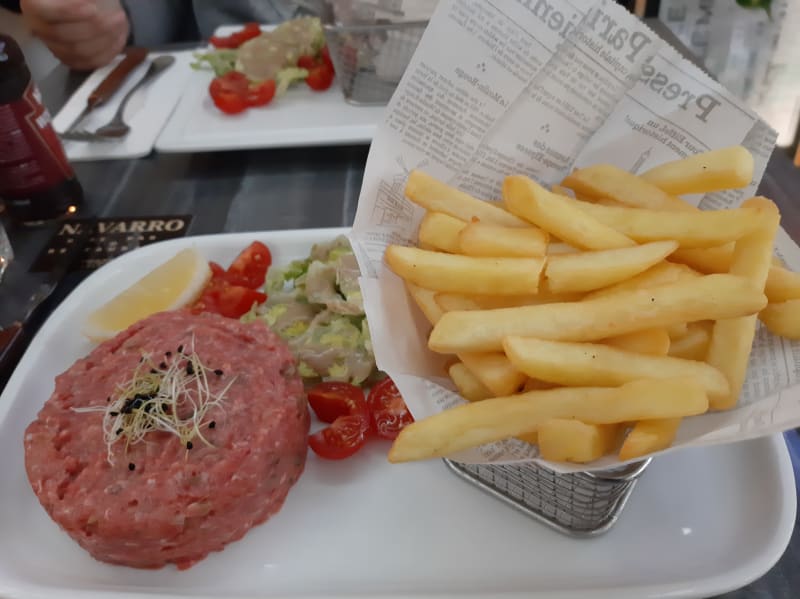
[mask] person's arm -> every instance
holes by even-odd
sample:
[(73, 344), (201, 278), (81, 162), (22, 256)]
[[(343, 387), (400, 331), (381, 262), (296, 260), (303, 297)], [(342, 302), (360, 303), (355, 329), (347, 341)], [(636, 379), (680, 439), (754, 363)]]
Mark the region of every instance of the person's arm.
[(180, 31), (184, 29), (186, 22), (193, 19), (192, 2), (188, 0), (121, 0), (128, 17), (131, 29), (130, 43), (140, 46), (150, 46), (167, 43), (174, 40)]
[(128, 18), (118, 3), (98, 0), (20, 0), (20, 8), (26, 24), (32, 34), (42, 40), (57, 58), (70, 67), (78, 69), (93, 69), (109, 63), (124, 47), (128, 39), (129, 29)]

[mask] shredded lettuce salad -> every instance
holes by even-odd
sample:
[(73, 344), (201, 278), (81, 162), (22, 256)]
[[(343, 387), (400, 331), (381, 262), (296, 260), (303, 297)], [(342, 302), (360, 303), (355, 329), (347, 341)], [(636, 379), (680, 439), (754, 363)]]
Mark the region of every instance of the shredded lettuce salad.
[(348, 240), (342, 236), (330, 243), (314, 245), (308, 258), (292, 262), (284, 269), (271, 268), (264, 287), (269, 299), (243, 316), (242, 321), (262, 320), (288, 343), (297, 359), (300, 373), (304, 378), (351, 382), (358, 385), (372, 379), (377, 373), (361, 292), (358, 285), (359, 269)]

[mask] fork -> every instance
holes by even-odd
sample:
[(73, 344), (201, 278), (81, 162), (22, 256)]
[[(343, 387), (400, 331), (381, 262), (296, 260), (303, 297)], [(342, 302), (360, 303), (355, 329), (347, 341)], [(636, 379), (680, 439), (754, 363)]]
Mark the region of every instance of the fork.
[(85, 130), (77, 130), (64, 137), (76, 141), (101, 141), (115, 139), (123, 137), (129, 133), (131, 127), (124, 122), (124, 112), (129, 101), (134, 94), (145, 85), (157, 77), (175, 62), (174, 56), (168, 55), (163, 55), (153, 59), (144, 75), (127, 93), (123, 98), (116, 112), (111, 121), (93, 132)]

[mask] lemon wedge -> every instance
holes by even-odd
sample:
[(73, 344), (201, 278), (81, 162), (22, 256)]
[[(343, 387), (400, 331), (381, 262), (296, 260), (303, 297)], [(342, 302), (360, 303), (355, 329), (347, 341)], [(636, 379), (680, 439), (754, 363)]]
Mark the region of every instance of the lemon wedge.
[(89, 315), (82, 332), (93, 341), (99, 342), (110, 338), (137, 321), (157, 312), (181, 308), (193, 302), (199, 295), (211, 277), (211, 271), (207, 261), (197, 250), (191, 248), (180, 251), (173, 257), (150, 272)]

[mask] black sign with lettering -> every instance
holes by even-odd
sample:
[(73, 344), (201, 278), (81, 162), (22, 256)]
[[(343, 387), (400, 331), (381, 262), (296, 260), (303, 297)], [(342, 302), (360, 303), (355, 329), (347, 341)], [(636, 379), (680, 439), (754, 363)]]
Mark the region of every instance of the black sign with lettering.
[[(182, 237), (186, 235), (191, 221), (191, 215), (126, 218), (76, 219), (61, 223), (57, 232), (37, 258), (30, 270), (34, 272), (50, 272), (58, 262), (60, 257), (67, 253), (75, 242), (85, 241), (80, 260), (76, 260), (72, 270), (95, 270), (110, 260), (128, 251), (159, 241)], [(81, 237), (85, 227), (93, 227), (89, 238)]]

